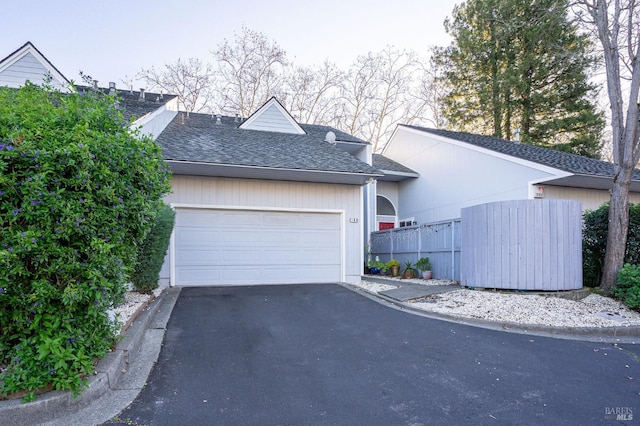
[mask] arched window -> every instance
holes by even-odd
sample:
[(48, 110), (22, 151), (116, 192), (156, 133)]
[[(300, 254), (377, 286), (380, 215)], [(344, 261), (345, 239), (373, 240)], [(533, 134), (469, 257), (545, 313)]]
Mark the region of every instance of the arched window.
[(377, 194), (376, 203), (377, 215), (382, 215), (395, 216), (396, 212), (394, 207), (392, 203), (386, 198)]

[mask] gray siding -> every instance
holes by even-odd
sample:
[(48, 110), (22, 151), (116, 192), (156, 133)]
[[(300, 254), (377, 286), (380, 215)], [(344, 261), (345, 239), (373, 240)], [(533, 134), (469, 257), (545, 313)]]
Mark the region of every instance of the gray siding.
[(299, 131), (283, 113), (278, 108), (275, 104), (271, 104), (268, 108), (261, 112), (259, 116), (247, 126), (244, 128), (255, 130), (288, 133), (299, 133)]
[[(45, 82), (45, 78), (48, 74), (48, 70), (44, 67), (40, 61), (30, 53), (27, 54), (5, 69), (0, 74), (0, 86), (5, 86), (15, 88), (21, 87), (28, 80), (35, 84), (40, 85)], [(55, 79), (48, 83), (56, 89), (64, 90), (65, 89), (61, 82)]]
[(581, 210), (579, 202), (564, 200), (522, 200), (490, 203), (462, 209), (461, 252), (461, 284), (470, 287), (527, 290), (567, 290), (582, 288), (582, 273)]

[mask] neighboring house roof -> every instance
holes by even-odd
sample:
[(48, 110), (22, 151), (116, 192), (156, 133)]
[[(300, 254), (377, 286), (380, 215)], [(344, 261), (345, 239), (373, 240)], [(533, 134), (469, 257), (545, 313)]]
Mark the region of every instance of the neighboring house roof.
[(363, 145), (367, 145), (371, 143), (364, 140), (351, 135), (345, 132), (336, 129), (329, 126), (322, 125), (308, 124), (300, 124), (300, 127), (304, 129), (306, 133), (323, 139), (325, 138), (327, 133), (331, 131), (336, 135), (336, 140), (338, 143), (342, 142), (346, 142)]
[(301, 134), (305, 134), (305, 132), (291, 115), (274, 96), (269, 99), (269, 100), (243, 122), (239, 127), (248, 130), (273, 131), (282, 133)]
[[(609, 189), (614, 172), (614, 167), (612, 163), (541, 147), (519, 143), (489, 136), (477, 135), (468, 133), (428, 128), (410, 125), (400, 125), (400, 126), (424, 132), (469, 144), (501, 154), (536, 163), (562, 171), (572, 175), (546, 182), (560, 185), (602, 189)], [(640, 182), (640, 170), (635, 169), (632, 180)], [(640, 189), (640, 185), (634, 185), (635, 189)]]
[(14, 88), (21, 87), (28, 80), (35, 84), (41, 84), (46, 82), (48, 76), (51, 78), (50, 85), (63, 91), (69, 90), (70, 81), (29, 41), (0, 61), (0, 85)]
[[(157, 142), (162, 147), (164, 157), (172, 166), (174, 173), (284, 180), (358, 184), (363, 184), (370, 178), (375, 178), (382, 175), (379, 171), (326, 141), (316, 132), (300, 134), (244, 129), (237, 118), (190, 113), (179, 113), (158, 137)], [(342, 133), (335, 129), (324, 127), (337, 134)]]
[[(155, 93), (144, 92), (144, 96), (141, 96), (141, 91), (124, 90), (114, 89), (119, 98), (125, 120), (129, 121), (133, 116), (136, 121), (155, 111), (163, 105), (177, 97), (176, 95), (170, 95)], [(87, 86), (77, 86), (78, 91), (96, 90), (96, 88)], [(109, 93), (111, 89), (107, 88), (97, 88), (104, 93)]]
[(410, 178), (418, 178), (420, 174), (411, 169), (380, 154), (372, 154), (372, 164), (374, 168), (378, 169), (384, 173), (384, 177), (377, 179), (381, 181), (401, 181)]

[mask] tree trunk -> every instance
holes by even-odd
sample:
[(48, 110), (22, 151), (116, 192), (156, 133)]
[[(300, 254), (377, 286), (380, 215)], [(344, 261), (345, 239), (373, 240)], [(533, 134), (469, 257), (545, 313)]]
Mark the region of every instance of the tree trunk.
[(629, 200), (628, 196), (632, 171), (634, 170), (622, 170), (616, 166), (618, 170), (611, 192), (609, 212), (609, 221), (607, 243), (603, 273), (600, 288), (607, 294), (612, 287), (616, 285), (618, 272), (623, 267), (625, 256), (628, 230), (629, 220)]

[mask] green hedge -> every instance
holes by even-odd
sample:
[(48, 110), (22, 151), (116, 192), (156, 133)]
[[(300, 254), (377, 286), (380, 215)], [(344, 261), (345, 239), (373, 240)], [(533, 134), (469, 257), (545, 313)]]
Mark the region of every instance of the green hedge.
[(132, 282), (138, 291), (144, 293), (149, 293), (153, 290), (158, 287), (159, 275), (162, 267), (169, 243), (175, 220), (175, 212), (170, 206), (163, 204), (160, 208), (157, 215), (155, 223), (147, 235), (143, 243), (138, 251), (138, 261), (134, 272), (131, 277)]
[(47, 388), (71, 390), (77, 393), (81, 390), (97, 359), (105, 355), (114, 343), (116, 325), (106, 312), (121, 302), (125, 287), (136, 261), (136, 248), (144, 239), (154, 220), (163, 196), (170, 190), (170, 173), (157, 144), (152, 140), (129, 131), (116, 99), (96, 92), (63, 94), (28, 84), (20, 89), (0, 88), (0, 244), (0, 368), (0, 394), (5, 395), (26, 390), (26, 400), (33, 399), (37, 391)]
[(612, 289), (613, 295), (624, 303), (631, 309), (640, 310), (640, 265), (635, 265), (625, 264), (618, 274), (617, 283)]
[[(586, 287), (595, 287), (599, 286), (603, 270), (608, 231), (608, 224), (609, 204), (604, 204), (598, 209), (591, 211), (586, 211), (583, 216), (583, 282)], [(636, 264), (640, 264), (640, 204), (632, 204), (629, 211), (630, 215), (625, 258), (625, 263)]]

